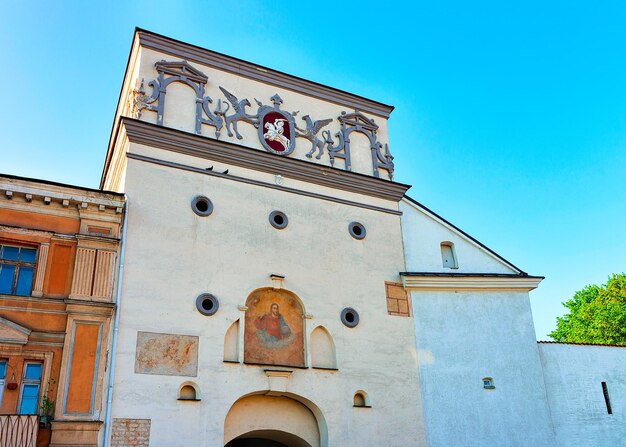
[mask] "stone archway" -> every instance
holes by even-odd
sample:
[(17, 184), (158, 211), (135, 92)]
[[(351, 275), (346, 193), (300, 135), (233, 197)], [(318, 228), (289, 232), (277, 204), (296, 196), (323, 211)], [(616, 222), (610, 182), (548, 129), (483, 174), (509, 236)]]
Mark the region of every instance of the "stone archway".
[(311, 447), (310, 444), (301, 438), (292, 434), (275, 430), (259, 430), (246, 433), (230, 441), (225, 447)]
[(226, 447), (326, 447), (326, 442), (320, 440), (320, 429), (324, 430), (322, 434), (325, 438), (325, 423), (320, 423), (312, 410), (307, 405), (285, 395), (279, 396), (260, 394), (252, 394), (237, 400), (230, 409), (225, 419), (224, 432), (224, 442)]

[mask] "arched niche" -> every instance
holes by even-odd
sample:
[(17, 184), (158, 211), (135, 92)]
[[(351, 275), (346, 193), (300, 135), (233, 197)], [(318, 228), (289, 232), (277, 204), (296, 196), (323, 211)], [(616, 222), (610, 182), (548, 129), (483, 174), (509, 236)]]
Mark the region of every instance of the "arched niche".
[(311, 366), (315, 368), (337, 369), (335, 346), (331, 334), (322, 326), (317, 326), (311, 334), (310, 342), (311, 362)]
[(305, 367), (304, 354), (304, 308), (299, 298), (293, 293), (283, 289), (264, 288), (256, 290), (250, 294), (246, 301), (244, 341), (244, 362), (251, 364), (277, 365), (301, 367)]
[(223, 360), (226, 362), (239, 362), (239, 343), (238, 339), (239, 335), (239, 319), (233, 322), (226, 332), (224, 339), (224, 351)]
[(366, 392), (362, 390), (357, 390), (359, 391), (356, 391), (353, 397), (353, 406), (356, 407), (371, 408), (371, 404), (369, 396)]
[(170, 83), (167, 87), (167, 101), (165, 101), (163, 108), (163, 125), (169, 127), (193, 133), (196, 125), (196, 101), (197, 91), (194, 85), (180, 81)]
[(200, 401), (201, 399), (200, 391), (198, 386), (195, 382), (187, 381), (182, 383), (179, 387), (178, 394), (178, 401)]
[(372, 162), (371, 149), (371, 141), (366, 134), (358, 132), (351, 133), (349, 138), (350, 142), (350, 147), (352, 166), (352, 171), (369, 175), (373, 172), (374, 167)]
[(260, 391), (240, 398), (234, 403), (228, 412), (224, 424), (224, 445), (228, 447), (236, 447), (250, 445), (269, 446), (312, 447), (328, 447), (328, 441), (327, 428), (324, 417), (318, 407), (310, 401), (300, 396), (289, 393), (279, 396), (264, 395), (268, 391)]

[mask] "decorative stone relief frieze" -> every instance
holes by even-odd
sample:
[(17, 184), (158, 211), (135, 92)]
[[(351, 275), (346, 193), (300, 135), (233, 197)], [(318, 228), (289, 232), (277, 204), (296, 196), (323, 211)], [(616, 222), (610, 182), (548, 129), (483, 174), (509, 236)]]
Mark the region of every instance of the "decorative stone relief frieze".
[(303, 138), (311, 142), (311, 148), (306, 155), (310, 159), (317, 151), (316, 159), (320, 160), (325, 150), (328, 154), (331, 166), (335, 166), (335, 159), (343, 159), (345, 170), (352, 171), (350, 152), (350, 133), (355, 132), (362, 133), (369, 138), (372, 162), (372, 176), (380, 177), (380, 169), (386, 170), (392, 181), (394, 170), (393, 158), (387, 144), (379, 143), (377, 135), (378, 125), (371, 119), (356, 110), (352, 113), (342, 112), (338, 119), (341, 128), (332, 138), (329, 130), (321, 131), (322, 138), (318, 137), (319, 132), (335, 120), (328, 118), (315, 120), (308, 115), (302, 117), (306, 124), (304, 129), (297, 126), (295, 119), (299, 111), (289, 112), (281, 109), (282, 100), (277, 93), (270, 98), (273, 106), (266, 105), (255, 98), (257, 110), (253, 115), (245, 109), (252, 106), (247, 98), (240, 99), (235, 93), (219, 85), (219, 89), (227, 100), (218, 99), (212, 111), (213, 99), (205, 95), (208, 77), (185, 61), (174, 61), (170, 62), (162, 60), (154, 64), (159, 77), (148, 82), (148, 86), (152, 91), (148, 94), (145, 90), (145, 81), (142, 79), (138, 87), (129, 92), (128, 101), (131, 117), (140, 118), (143, 110), (157, 112), (156, 124), (162, 127), (167, 86), (174, 82), (180, 82), (192, 88), (196, 94), (195, 133), (201, 134), (203, 124), (215, 127), (215, 138), (220, 138), (222, 128), (226, 127), (227, 136), (243, 139), (238, 129), (238, 123), (242, 122), (257, 128), (260, 144), (269, 152), (286, 157), (294, 151), (297, 138)]

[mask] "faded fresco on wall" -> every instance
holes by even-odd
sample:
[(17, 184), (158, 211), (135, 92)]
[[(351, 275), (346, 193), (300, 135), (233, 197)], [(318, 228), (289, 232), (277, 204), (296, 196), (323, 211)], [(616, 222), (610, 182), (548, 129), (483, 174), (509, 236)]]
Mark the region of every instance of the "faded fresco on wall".
[(198, 350), (198, 336), (192, 336), (144, 332), (138, 332), (135, 367), (135, 372), (141, 374), (171, 375), (188, 376), (197, 376)]
[(244, 359), (245, 363), (255, 363), (273, 365), (304, 366), (303, 310), (297, 298), (292, 294), (282, 290), (265, 289), (254, 292), (246, 302), (247, 308), (245, 319)]

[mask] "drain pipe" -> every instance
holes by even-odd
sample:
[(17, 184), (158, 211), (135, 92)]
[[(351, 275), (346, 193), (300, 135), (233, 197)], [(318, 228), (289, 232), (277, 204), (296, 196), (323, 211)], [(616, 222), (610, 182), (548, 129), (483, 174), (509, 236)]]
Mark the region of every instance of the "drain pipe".
[(107, 396), (107, 403), (104, 424), (104, 441), (103, 445), (106, 447), (110, 446), (111, 418), (111, 412), (113, 392), (113, 388), (115, 365), (118, 333), (120, 310), (120, 296), (121, 292), (124, 267), (124, 260), (126, 244), (126, 239), (127, 225), (129, 214), (129, 203), (128, 196), (124, 193), (125, 212), (123, 220), (120, 255), (120, 260), (118, 272), (118, 277), (116, 289), (115, 304), (115, 311), (114, 324), (112, 338), (112, 344), (110, 356), (109, 374)]

